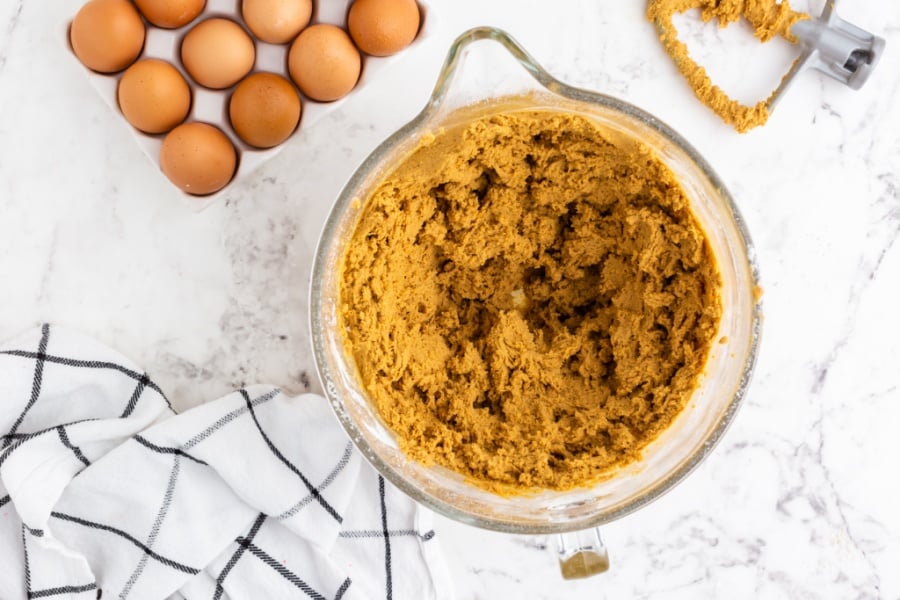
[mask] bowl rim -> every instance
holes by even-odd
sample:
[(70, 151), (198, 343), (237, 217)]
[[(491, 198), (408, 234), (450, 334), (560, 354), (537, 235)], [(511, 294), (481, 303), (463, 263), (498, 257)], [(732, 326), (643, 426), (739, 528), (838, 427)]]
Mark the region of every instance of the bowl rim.
[(679, 148), (698, 167), (721, 194), (724, 205), (736, 228), (746, 254), (752, 288), (759, 289), (759, 275), (755, 250), (744, 219), (722, 180), (698, 151), (673, 129), (655, 116), (631, 104), (611, 96), (567, 85), (553, 77), (505, 31), (492, 27), (477, 27), (464, 32), (451, 45), (430, 99), (421, 112), (377, 146), (350, 177), (328, 215), (315, 250), (309, 293), (309, 321), (316, 370), (330, 406), (350, 439), (375, 470), (415, 501), (451, 519), (484, 529), (517, 534), (556, 534), (596, 527), (628, 515), (659, 498), (687, 477), (710, 454), (729, 428), (748, 390), (757, 360), (762, 328), (762, 303), (757, 296), (752, 302), (750, 339), (738, 386), (726, 409), (701, 446), (674, 470), (650, 485), (644, 493), (610, 510), (562, 522), (531, 523), (527, 524), (499, 520), (464, 511), (417, 488), (380, 457), (366, 440), (344, 407), (342, 399), (330, 381), (323, 321), (318, 318), (322, 311), (322, 275), (328, 267), (326, 255), (336, 233), (341, 216), (356, 199), (353, 193), (381, 162), (382, 157), (406, 140), (438, 111), (447, 95), (463, 50), (478, 40), (492, 40), (504, 46), (535, 80), (553, 94), (572, 100), (601, 106), (624, 114), (644, 124)]

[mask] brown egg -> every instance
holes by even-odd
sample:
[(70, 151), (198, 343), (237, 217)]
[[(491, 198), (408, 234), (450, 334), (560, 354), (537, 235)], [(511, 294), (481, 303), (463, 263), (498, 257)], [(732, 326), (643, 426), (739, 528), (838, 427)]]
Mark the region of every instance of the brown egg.
[(245, 22), (253, 34), (262, 41), (274, 44), (284, 44), (294, 39), (309, 22), (312, 14), (312, 0), (242, 0), (242, 14)]
[(119, 106), (126, 119), (136, 128), (144, 132), (152, 134), (165, 133), (184, 121), (190, 109), (191, 101), (191, 92), (187, 82), (179, 71), (169, 63), (156, 59), (146, 59), (137, 62), (126, 70), (119, 82), (117, 94)]
[(207, 195), (222, 189), (232, 178), (236, 170), (237, 158), (235, 149), (231, 142), (220, 129), (205, 123), (193, 122), (180, 125), (171, 131), (164, 139), (160, 153), (160, 163), (162, 171), (175, 185), (187, 193), (195, 195)]
[(386, 56), (391, 55), (407, 47), (416, 37), (420, 24), (420, 16), (418, 6), (415, 0), (354, 0), (348, 15), (348, 29), (353, 40), (361, 51), (374, 56)]
[(255, 60), (255, 46), (250, 36), (235, 22), (222, 18), (213, 18), (202, 22), (191, 29), (184, 38), (181, 48), (181, 58), (186, 69), (193, 79), (199, 84), (212, 89), (223, 89), (232, 86), (245, 76), (253, 67)]
[(139, 10), (149, 22), (159, 27), (173, 29), (186, 25), (196, 18), (205, 8), (206, 0), (134, 0)]
[(351, 91), (358, 81), (361, 69), (361, 59), (360, 54), (347, 34), (337, 26), (325, 24), (318, 24), (307, 28), (300, 34), (291, 46), (288, 59), (290, 76), (304, 94), (314, 100), (327, 102), (339, 99)]
[(90, 69), (103, 73), (111, 73), (123, 70), (134, 62), (140, 54), (144, 44), (145, 32), (143, 21), (134, 6), (126, 0), (89, 0), (77, 13), (71, 25), (70, 39), (73, 50), (80, 61)]
[(289, 81), (278, 75), (270, 73), (254, 73), (239, 83), (229, 102), (229, 114), (232, 126), (240, 138), (249, 145), (261, 148), (269, 148), (280, 144), (288, 138), (296, 128), (301, 114), (301, 104), (299, 96)]

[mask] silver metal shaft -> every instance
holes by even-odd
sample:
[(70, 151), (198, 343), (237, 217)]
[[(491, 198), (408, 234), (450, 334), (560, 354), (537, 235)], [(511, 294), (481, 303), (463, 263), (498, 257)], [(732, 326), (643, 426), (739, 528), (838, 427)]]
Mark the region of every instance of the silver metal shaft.
[(885, 40), (845, 21), (838, 16), (834, 9), (834, 2), (828, 2), (820, 18), (800, 21), (793, 26), (791, 31), (805, 50), (810, 51), (814, 59), (808, 65), (821, 71), (854, 89), (859, 89), (872, 73), (885, 47)]
[(808, 68), (814, 68), (854, 89), (860, 89), (873, 72), (885, 48), (884, 39), (847, 22), (837, 16), (835, 9), (838, 0), (828, 0), (819, 18), (799, 21), (793, 25), (791, 32), (797, 39), (802, 49), (802, 53), (768, 100), (767, 107), (771, 111), (798, 74)]

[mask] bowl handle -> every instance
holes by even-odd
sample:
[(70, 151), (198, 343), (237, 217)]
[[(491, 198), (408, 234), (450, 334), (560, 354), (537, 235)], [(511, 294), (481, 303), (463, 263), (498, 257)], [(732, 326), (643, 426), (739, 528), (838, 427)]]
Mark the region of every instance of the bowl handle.
[(588, 578), (608, 571), (610, 566), (608, 551), (602, 541), (599, 528), (577, 531), (557, 535), (557, 549), (560, 571), (563, 578), (568, 580)]

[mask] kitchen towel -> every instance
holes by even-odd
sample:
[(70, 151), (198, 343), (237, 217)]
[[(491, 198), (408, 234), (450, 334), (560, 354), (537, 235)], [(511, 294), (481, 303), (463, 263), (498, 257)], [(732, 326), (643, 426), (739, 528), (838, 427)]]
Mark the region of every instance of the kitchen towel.
[(352, 446), (322, 397), (310, 394), (291, 398), (272, 386), (251, 386), (178, 415), (147, 373), (116, 352), (82, 335), (47, 324), (0, 347), (0, 600), (46, 598), (158, 600), (168, 598), (191, 600), (265, 599), (450, 599), (449, 580), (430, 527), (431, 516), (375, 472)]

